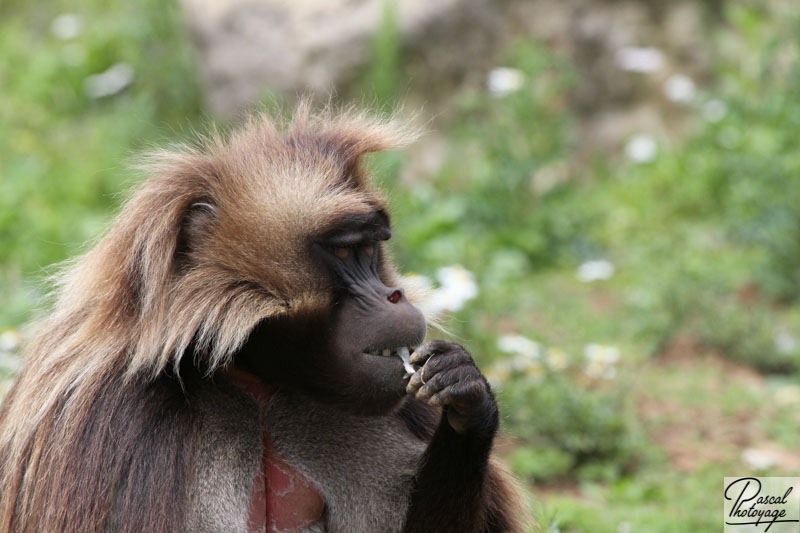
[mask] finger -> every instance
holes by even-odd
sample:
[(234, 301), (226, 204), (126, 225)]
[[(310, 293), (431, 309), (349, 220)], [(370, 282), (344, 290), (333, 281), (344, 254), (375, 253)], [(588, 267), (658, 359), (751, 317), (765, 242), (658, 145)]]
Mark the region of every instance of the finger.
[(419, 389), (429, 383), (437, 383), (434, 379), (439, 373), (458, 368), (462, 368), (460, 375), (466, 379), (471, 379), (470, 373), (479, 376), (479, 370), (474, 365), (470, 356), (464, 352), (460, 352), (449, 355), (438, 355), (428, 360), (423, 367), (417, 370), (411, 377), (407, 386), (407, 392), (414, 395)]
[(410, 356), (410, 360), (411, 364), (420, 365), (424, 364), (430, 357), (437, 353), (440, 353), (447, 350), (452, 344), (441, 340), (435, 340), (418, 347)]
[[(411, 357), (412, 363), (417, 362), (418, 366), (422, 361), (422, 368), (418, 369), (411, 377), (407, 386), (407, 392), (413, 394), (440, 372), (461, 366), (466, 368), (471, 367), (476, 374), (480, 373), (475, 366), (471, 356), (459, 345), (440, 340), (436, 340), (420, 347)], [(415, 355), (419, 353), (415, 360)]]
[(452, 350), (448, 352), (438, 353), (427, 360), (423, 367), (425, 371), (424, 374), (427, 380), (428, 377), (449, 369), (461, 366), (474, 366), (472, 358), (468, 353), (462, 350)]
[(482, 399), (486, 392), (486, 388), (483, 380), (476, 379), (466, 382), (457, 382), (441, 389), (427, 400), (430, 405), (435, 406), (451, 406), (462, 412), (477, 404)]
[(415, 394), (418, 389), (423, 386), (422, 377), (422, 369), (419, 369), (412, 375), (407, 386), (407, 393), (411, 394)]
[(456, 368), (435, 374), (429, 378), (425, 373), (426, 382), (416, 393), (417, 398), (424, 400), (428, 399), (436, 394), (444, 388), (466, 379), (470, 380), (470, 377), (466, 376), (462, 368)]
[(432, 343), (427, 343), (420, 346), (410, 355), (410, 363), (414, 365), (422, 365), (432, 356), (434, 352), (432, 348)]

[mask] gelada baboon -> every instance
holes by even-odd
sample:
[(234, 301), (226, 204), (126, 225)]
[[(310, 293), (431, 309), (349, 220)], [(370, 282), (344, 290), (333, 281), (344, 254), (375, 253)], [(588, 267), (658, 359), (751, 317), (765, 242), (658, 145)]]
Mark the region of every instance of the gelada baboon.
[[(522, 531), (521, 510), (512, 480), (490, 456), (499, 414), (490, 389), (468, 353), (459, 345), (438, 340), (423, 344), (426, 320), (408, 300), (384, 247), (391, 234), (386, 202), (373, 186), (360, 161), (364, 153), (396, 147), (408, 140), (397, 124), (352, 112), (312, 114), (304, 104), (286, 127), (261, 115), (226, 137), (216, 135), (194, 147), (156, 153), (144, 165), (149, 176), (133, 194), (105, 237), (59, 278), (56, 306), (29, 348), (24, 366), (0, 411), (0, 532), (215, 532), (288, 531), (353, 533)], [(414, 373), (409, 379), (402, 357), (410, 352)]]

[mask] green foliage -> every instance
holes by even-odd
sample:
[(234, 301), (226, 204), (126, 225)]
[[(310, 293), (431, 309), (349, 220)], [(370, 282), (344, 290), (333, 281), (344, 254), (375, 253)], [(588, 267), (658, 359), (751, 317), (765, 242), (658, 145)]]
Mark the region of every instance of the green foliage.
[[(504, 359), (495, 346), (499, 332), (514, 332), (564, 347), (574, 357), (588, 341), (623, 346), (623, 364), (647, 364), (646, 356), (663, 352), (679, 335), (688, 335), (705, 348), (766, 372), (795, 373), (800, 367), (800, 349), (781, 347), (776, 340), (782, 331), (797, 339), (800, 333), (797, 309), (800, 286), (800, 183), (794, 139), (800, 115), (797, 17), (777, 21), (760, 9), (731, 6), (731, 29), (718, 33), (718, 82), (710, 92), (700, 93), (688, 109), (689, 133), (685, 142), (661, 146), (655, 160), (644, 165), (608, 158), (579, 169), (571, 165), (575, 122), (563, 99), (573, 80), (568, 66), (529, 43), (522, 43), (508, 55), (506, 64), (524, 71), (526, 82), (520, 90), (500, 100), (479, 92), (463, 92), (454, 103), (458, 118), (447, 127), (449, 142), (442, 167), (429, 181), (394, 187), (400, 263), (432, 276), (436, 265), (460, 263), (475, 273), (482, 292), (447, 325), (455, 338), (470, 346), (484, 368)], [(685, 478), (665, 477), (672, 467), (655, 459), (624, 389), (588, 386), (574, 372), (548, 373), (540, 380), (510, 377), (499, 390), (507, 429), (520, 443), (509, 458), (517, 473), (535, 481), (604, 480), (600, 504), (558, 500), (555, 522), (562, 531), (618, 531), (623, 523), (635, 524), (634, 530), (669, 531), (717, 531), (719, 526), (706, 509), (717, 504), (715, 476), (724, 474), (718, 466)], [(611, 280), (587, 286), (574, 280), (574, 270), (584, 259), (609, 258), (618, 270)], [(772, 434), (793, 449), (789, 411), (780, 411), (769, 426)], [(733, 408), (728, 396), (704, 399)], [(393, 156), (388, 174), (400, 172)], [(593, 312), (591, 301), (607, 302)], [(742, 466), (726, 462), (732, 472)], [(692, 501), (685, 509), (676, 503)]]
[(519, 473), (540, 481), (563, 478), (575, 472), (580, 479), (612, 481), (635, 466), (639, 444), (624, 403), (624, 396), (618, 391), (606, 391), (581, 387), (563, 374), (551, 373), (540, 384), (522, 380), (514, 380), (504, 385), (500, 394), (501, 401), (506, 407), (506, 426), (510, 432), (524, 441), (526, 445), (512, 456), (512, 463)]
[(540, 523), (542, 531), (556, 531), (562, 533), (618, 533), (628, 531), (667, 532), (716, 532), (720, 530), (720, 512), (715, 512), (719, 506), (719, 496), (717, 488), (726, 471), (718, 469), (709, 469), (688, 475), (668, 470), (657, 473), (640, 473), (634, 478), (625, 478), (609, 484), (588, 483), (581, 486), (582, 498), (570, 497), (568, 493), (548, 495), (541, 504)]
[(510, 464), (516, 473), (529, 479), (537, 481), (543, 481), (565, 477), (573, 468), (574, 460), (571, 454), (557, 447), (536, 447), (525, 445), (515, 449), (510, 458)]
[(692, 137), (675, 149), (667, 150), (648, 166), (625, 165), (605, 190), (607, 200), (621, 213), (617, 220), (607, 219), (595, 234), (633, 269), (640, 292), (653, 300), (640, 326), (663, 341), (680, 332), (689, 332), (727, 355), (767, 371), (793, 371), (800, 368), (800, 355), (795, 351), (778, 351), (773, 338), (786, 323), (784, 305), (796, 305), (800, 290), (800, 169), (795, 138), (800, 119), (800, 104), (796, 97), (800, 88), (798, 17), (791, 17), (781, 23), (768, 22), (762, 10), (731, 6), (729, 16), (738, 34), (722, 33), (717, 37), (721, 53), (718, 68), (720, 78), (716, 92), (701, 96), (696, 103)]
[[(402, 260), (414, 268), (419, 264), (440, 264), (444, 261), (463, 262), (471, 267), (486, 266), (486, 251), (500, 251), (519, 268), (548, 266), (591, 246), (582, 237), (597, 215), (597, 210), (576, 204), (569, 192), (581, 187), (572, 183), (564, 160), (572, 151), (570, 140), (572, 119), (564, 95), (572, 83), (570, 66), (529, 43), (520, 43), (510, 51), (509, 60), (523, 71), (526, 81), (520, 90), (501, 100), (482, 92), (469, 92), (456, 101), (456, 122), (451, 125), (453, 140), (443, 166), (432, 184), (420, 183), (410, 190), (397, 190), (397, 211), (415, 216), (399, 216), (403, 237), (400, 250)], [(533, 182), (538, 173), (554, 176), (558, 182), (545, 197), (536, 192)]]
[[(83, 2), (76, 12), (83, 19), (82, 32), (70, 40), (60, 40), (51, 33), (51, 21), (75, 5), (63, 1), (5, 7), (2, 15), (0, 78), (4, 82), (0, 107), (3, 124), (0, 135), (0, 324), (18, 324), (30, 318), (31, 303), (38, 301), (38, 287), (30, 281), (42, 277), (44, 267), (79, 252), (87, 240), (95, 238), (107, 222), (109, 213), (119, 202), (117, 195), (132, 178), (124, 169), (128, 158), (148, 144), (176, 134), (170, 129), (187, 127), (200, 114), (200, 96), (189, 45), (176, 3), (150, 1), (134, 3), (116, 2)], [(86, 79), (119, 63), (131, 65), (134, 75), (132, 85), (117, 95), (94, 99), (85, 92)]]

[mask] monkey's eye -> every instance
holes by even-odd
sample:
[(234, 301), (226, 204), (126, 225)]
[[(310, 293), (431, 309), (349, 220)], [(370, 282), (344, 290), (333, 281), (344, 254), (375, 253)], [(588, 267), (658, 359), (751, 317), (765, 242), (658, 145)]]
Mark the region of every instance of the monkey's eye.
[(342, 260), (346, 260), (349, 257), (351, 249), (347, 247), (332, 247), (332, 251), (335, 256)]
[(372, 257), (375, 250), (374, 245), (356, 245), (354, 246), (334, 246), (329, 248), (330, 252), (342, 261), (346, 260), (353, 254), (358, 254), (362, 252), (368, 257)]

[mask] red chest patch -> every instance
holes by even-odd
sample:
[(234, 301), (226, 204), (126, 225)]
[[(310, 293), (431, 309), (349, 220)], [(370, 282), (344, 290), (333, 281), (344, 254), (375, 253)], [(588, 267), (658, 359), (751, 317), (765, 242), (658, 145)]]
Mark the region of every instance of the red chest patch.
[(286, 533), (298, 531), (322, 519), (324, 503), (318, 491), (301, 473), (294, 469), (274, 453), (266, 433), (264, 433), (264, 450), (260, 474), (256, 476), (251, 494), (249, 521), (251, 532)]
[[(290, 466), (273, 451), (266, 428), (263, 433), (263, 452), (260, 469), (255, 478), (251, 489), (248, 521), (250, 533), (293, 533), (313, 524), (321, 519), (324, 509), (324, 502), (320, 493), (300, 472)], [(256, 400), (264, 406), (268, 405), (274, 390), (265, 386), (253, 376), (231, 369), (227, 375), (254, 396)]]

